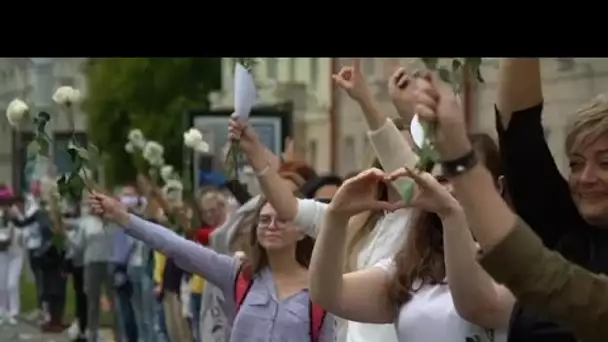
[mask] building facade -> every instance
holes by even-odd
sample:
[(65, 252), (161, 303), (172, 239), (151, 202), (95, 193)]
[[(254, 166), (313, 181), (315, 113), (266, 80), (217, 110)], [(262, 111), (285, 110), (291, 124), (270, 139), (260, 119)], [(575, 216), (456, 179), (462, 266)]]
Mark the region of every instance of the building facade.
[[(59, 172), (69, 169), (70, 160), (66, 150), (70, 136), (69, 127), (67, 119), (53, 103), (51, 98), (55, 90), (61, 86), (68, 85), (77, 88), (86, 96), (86, 80), (82, 69), (87, 58), (0, 58), (0, 107), (4, 114), (8, 105), (13, 99), (18, 98), (26, 102), (30, 108), (30, 112), (34, 114), (43, 109), (53, 115), (48, 125), (48, 132), (52, 139), (51, 156)], [(0, 183), (11, 184), (18, 187), (20, 176), (23, 172), (19, 150), (23, 155), (32, 131), (30, 126), (22, 127), (18, 135), (4, 117), (0, 122)], [(86, 131), (86, 118), (78, 109), (75, 114), (75, 129), (82, 136)], [(22, 142), (17, 142), (20, 137)]]
[[(294, 134), (298, 152), (320, 171), (329, 171), (331, 164), (331, 144), (330, 111), (332, 107), (331, 81), (332, 58), (262, 58), (255, 69), (256, 79), (260, 85), (260, 103), (269, 104), (294, 101)], [(576, 109), (600, 93), (608, 91), (608, 59), (597, 58), (563, 59), (542, 59), (543, 86), (545, 99), (545, 112), (543, 120), (548, 141), (560, 170), (565, 171), (567, 167), (563, 144), (567, 125)], [(366, 167), (371, 152), (367, 139), (365, 122), (358, 106), (342, 91), (338, 89), (337, 104), (339, 128), (339, 158), (337, 172), (342, 175)], [(494, 104), (497, 90), (498, 60), (494, 58), (484, 58), (481, 71), (486, 83), (478, 85), (474, 97), (475, 115), (472, 129), (478, 132), (486, 132), (495, 137), (494, 120)], [(407, 66), (410, 70), (423, 67), (417, 58), (370, 58), (362, 60), (364, 72), (381, 109), (391, 116), (397, 115), (388, 96), (386, 82), (395, 64)], [(218, 107), (232, 107), (233, 95), (232, 59), (223, 59), (223, 90), (213, 94), (211, 98), (212, 105)], [(347, 66), (351, 60), (343, 58), (339, 62)]]

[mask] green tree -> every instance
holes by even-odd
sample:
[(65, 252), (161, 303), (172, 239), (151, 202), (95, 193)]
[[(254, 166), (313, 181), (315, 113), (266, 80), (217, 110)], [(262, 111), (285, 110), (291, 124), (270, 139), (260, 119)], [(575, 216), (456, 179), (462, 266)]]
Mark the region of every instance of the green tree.
[(211, 91), (219, 88), (221, 76), (221, 63), (219, 58), (100, 58), (91, 60), (87, 67), (86, 74), (88, 78), (88, 94), (84, 107), (88, 117), (89, 136), (93, 143), (97, 145), (101, 151), (106, 184), (110, 186), (134, 180), (136, 170), (129, 155), (123, 150), (129, 129), (140, 128), (148, 139), (159, 141), (165, 148), (165, 161), (180, 171), (183, 163), (182, 152), (182, 133), (186, 129), (184, 113), (190, 109), (208, 107), (207, 95)]

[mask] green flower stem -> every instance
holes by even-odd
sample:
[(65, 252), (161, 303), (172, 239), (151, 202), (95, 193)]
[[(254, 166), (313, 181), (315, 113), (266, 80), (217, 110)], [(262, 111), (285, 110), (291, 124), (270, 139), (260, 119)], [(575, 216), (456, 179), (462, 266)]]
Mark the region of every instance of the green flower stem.
[(226, 175), (229, 180), (233, 180), (238, 179), (238, 163), (239, 157), (242, 152), (240, 145), (238, 141), (232, 141), (229, 149), (226, 156), (225, 167), (225, 171)]
[[(433, 125), (422, 123), (424, 134), (424, 140), (422, 148), (420, 150), (420, 154), (418, 162), (416, 164), (415, 169), (429, 172), (434, 163), (438, 161), (438, 155), (434, 148), (432, 140), (435, 128)], [(410, 205), (413, 199), (415, 182), (413, 180), (409, 180), (405, 185), (402, 185), (400, 189), (398, 189), (402, 199), (408, 205)]]

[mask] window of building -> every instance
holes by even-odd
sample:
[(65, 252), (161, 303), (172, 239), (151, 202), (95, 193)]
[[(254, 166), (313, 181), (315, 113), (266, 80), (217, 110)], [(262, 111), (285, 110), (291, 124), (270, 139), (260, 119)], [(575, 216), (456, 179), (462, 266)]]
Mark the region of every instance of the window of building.
[(374, 76), (375, 74), (375, 59), (373, 58), (364, 58), (362, 61), (363, 70), (364, 74), (370, 76)]
[(315, 89), (318, 81), (319, 65), (319, 58), (311, 58), (310, 61), (310, 82), (312, 85)]
[(265, 58), (266, 64), (267, 79), (268, 78), (272, 80), (276, 80), (278, 77), (278, 62), (277, 58)]
[(288, 73), (289, 71), (289, 81), (296, 81), (296, 73), (297, 59), (295, 58), (289, 58)]
[(75, 81), (73, 77), (60, 77), (58, 80), (59, 86), (69, 86), (74, 87), (75, 85)]
[(342, 156), (342, 167), (343, 165), (342, 171), (347, 173), (357, 169), (356, 151), (355, 140), (354, 136), (346, 136), (344, 139), (343, 151)]
[(306, 158), (307, 162), (311, 167), (316, 168), (317, 166), (317, 140), (315, 139), (310, 139), (307, 144), (308, 145), (306, 153)]

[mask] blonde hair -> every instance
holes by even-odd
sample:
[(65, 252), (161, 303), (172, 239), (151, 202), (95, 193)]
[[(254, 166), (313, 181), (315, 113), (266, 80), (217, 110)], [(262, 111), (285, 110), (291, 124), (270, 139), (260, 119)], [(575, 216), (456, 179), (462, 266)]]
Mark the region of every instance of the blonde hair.
[(598, 96), (577, 111), (572, 122), (568, 127), (565, 145), (566, 151), (569, 154), (578, 149), (586, 146), (596, 141), (599, 137), (608, 132), (608, 98), (603, 94)]
[(214, 189), (212, 190), (208, 190), (200, 195), (199, 200), (199, 204), (202, 206), (204, 202), (205, 204), (210, 202), (215, 203), (216, 203), (220, 206), (225, 207), (227, 203), (227, 200), (225, 196), (218, 190)]

